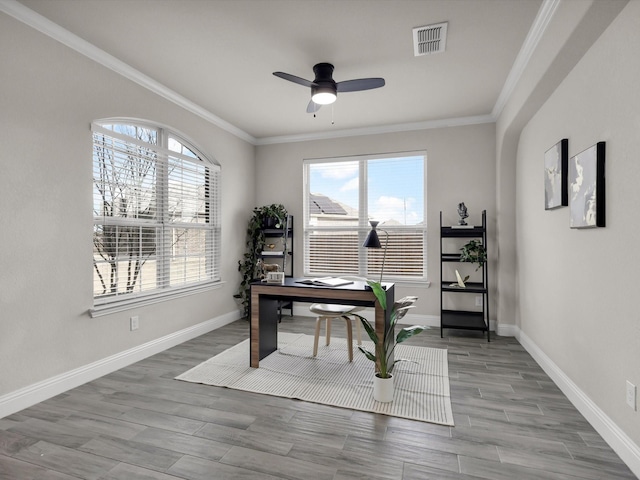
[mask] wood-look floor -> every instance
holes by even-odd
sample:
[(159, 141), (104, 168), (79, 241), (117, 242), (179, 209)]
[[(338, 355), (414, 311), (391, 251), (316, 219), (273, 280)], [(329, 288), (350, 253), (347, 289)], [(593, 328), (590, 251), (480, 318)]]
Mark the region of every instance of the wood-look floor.
[[(248, 337), (248, 322), (241, 320), (0, 420), (0, 479), (22, 480), (39, 479), (169, 480), (184, 479), (334, 479), (404, 479), (515, 479), (617, 479), (636, 478), (514, 338), (494, 337), (490, 343), (474, 332), (452, 331), (442, 340), (436, 328), (410, 340), (411, 344), (448, 349), (452, 403), (456, 427), (448, 427), (173, 380), (175, 376)], [(312, 334), (314, 323), (310, 318), (284, 317), (280, 330)], [(333, 336), (345, 334), (336, 321)]]

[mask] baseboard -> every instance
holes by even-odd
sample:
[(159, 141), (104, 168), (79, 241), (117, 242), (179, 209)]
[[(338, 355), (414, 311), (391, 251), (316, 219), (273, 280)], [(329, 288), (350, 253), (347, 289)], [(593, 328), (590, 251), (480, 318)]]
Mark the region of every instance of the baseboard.
[(429, 315), (407, 314), (397, 324), (410, 325), (420, 325), (427, 326), (433, 328), (440, 328), (440, 317), (437, 315)]
[(619, 456), (636, 476), (640, 478), (640, 447), (593, 402), (535, 343), (524, 333), (514, 326), (517, 331), (516, 337), (521, 344), (543, 369), (579, 411)]
[(516, 337), (519, 331), (519, 330), (515, 325), (511, 324), (506, 325), (498, 324), (495, 328), (496, 333), (498, 336), (511, 337)]
[(0, 397), (0, 419), (74, 388), (155, 354), (233, 322), (241, 317), (241, 311), (226, 314), (146, 343), (95, 362), (20, 389)]

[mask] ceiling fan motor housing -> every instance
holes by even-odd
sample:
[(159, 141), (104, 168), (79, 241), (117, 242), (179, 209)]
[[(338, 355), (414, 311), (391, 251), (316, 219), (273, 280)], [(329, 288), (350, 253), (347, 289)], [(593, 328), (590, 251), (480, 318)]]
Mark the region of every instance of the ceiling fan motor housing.
[(311, 90), (311, 95), (314, 102), (318, 104), (329, 104), (334, 102), (337, 95), (337, 86), (332, 77), (334, 66), (328, 63), (319, 63), (314, 66), (313, 70), (315, 74), (315, 78)]
[(334, 69), (334, 65), (327, 63), (317, 63), (313, 68), (314, 73), (315, 77), (314, 83), (318, 83), (320, 82), (327, 81), (331, 82), (335, 84), (332, 78), (332, 76)]

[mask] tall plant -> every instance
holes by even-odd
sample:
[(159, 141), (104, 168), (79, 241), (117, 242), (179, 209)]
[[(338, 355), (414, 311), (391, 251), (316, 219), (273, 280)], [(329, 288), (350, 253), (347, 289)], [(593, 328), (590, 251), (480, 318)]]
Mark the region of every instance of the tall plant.
[(253, 214), (248, 223), (247, 231), (246, 244), (247, 249), (242, 259), (238, 261), (238, 269), (242, 276), (241, 282), (238, 290), (234, 297), (240, 299), (244, 309), (244, 316), (249, 317), (250, 299), (250, 283), (259, 276), (258, 267), (258, 263), (261, 253), (264, 249), (265, 241), (264, 228), (273, 225), (274, 228), (284, 228), (285, 223), (288, 213), (285, 207), (281, 204), (272, 204), (254, 208)]
[[(397, 363), (403, 361), (403, 359), (391, 360), (396, 346), (409, 338), (422, 332), (429, 327), (416, 325), (403, 328), (394, 336), (396, 323), (405, 316), (409, 309), (414, 308), (413, 305), (418, 298), (414, 296), (407, 296), (395, 302), (390, 313), (390, 323), (385, 329), (383, 338), (381, 342), (375, 330), (368, 320), (358, 314), (352, 314), (359, 318), (365, 330), (375, 346), (375, 352), (370, 351), (361, 346), (357, 348), (370, 360), (378, 365), (380, 370), (375, 374), (381, 378), (391, 378), (394, 367)], [(368, 285), (372, 288), (375, 296), (383, 310), (387, 311), (386, 296), (386, 291), (379, 282), (371, 281), (367, 281)]]

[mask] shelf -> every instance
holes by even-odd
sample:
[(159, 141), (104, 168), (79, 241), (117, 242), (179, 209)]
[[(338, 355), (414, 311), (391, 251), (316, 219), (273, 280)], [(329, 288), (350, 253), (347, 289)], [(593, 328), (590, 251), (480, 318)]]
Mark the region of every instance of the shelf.
[(479, 330), (484, 331), (488, 330), (487, 326), (485, 322), (483, 312), (479, 312), (455, 310), (442, 310), (441, 315), (441, 328), (449, 328), (471, 330)]
[[(284, 229), (263, 229), (263, 234), (264, 232), (265, 237), (281, 237), (284, 235), (285, 231)], [(291, 237), (292, 231), (291, 227), (286, 232), (287, 235)]]
[[(483, 331), (487, 333), (487, 341), (490, 342), (489, 290), (488, 283), (487, 262), (483, 263), (476, 271), (481, 271), (474, 276), (477, 281), (481, 276), (481, 281), (466, 282), (464, 287), (458, 287), (456, 280), (447, 281), (446, 277), (452, 276), (452, 264), (444, 268), (444, 263), (468, 263), (460, 261), (461, 253), (455, 252), (455, 245), (462, 243), (449, 240), (445, 244), (442, 239), (479, 239), (482, 245), (487, 246), (486, 210), (482, 210), (482, 225), (465, 228), (458, 228), (454, 226), (443, 226), (442, 221), (442, 212), (440, 212), (440, 273), (441, 283), (440, 288), (441, 338), (445, 329), (453, 329)], [(482, 297), (481, 309), (473, 311), (450, 308), (457, 306), (464, 297), (451, 297), (450, 294), (474, 294)], [(445, 297), (449, 305), (449, 309), (444, 310)]]
[[(257, 253), (256, 257), (267, 263), (275, 264), (281, 267), (280, 271), (284, 272), (286, 278), (292, 278), (294, 273), (293, 269), (294, 251), (293, 253), (294, 241), (294, 232), (293, 215), (288, 215), (281, 228), (262, 228), (261, 231), (266, 239), (276, 239), (264, 242), (267, 244), (278, 244), (274, 251), (279, 253), (271, 253), (265, 246), (263, 251), (268, 253)], [(290, 310), (290, 314), (293, 315), (293, 302), (289, 300), (278, 301), (279, 315), (280, 320), (282, 316), (282, 310), (286, 309)]]
[[(259, 254), (260, 257), (267, 258), (271, 257), (274, 258), (282, 258), (284, 257), (284, 253), (279, 253), (281, 254)], [(285, 255), (292, 256), (293, 253), (291, 251), (287, 251)]]
[(465, 282), (466, 288), (456, 287), (448, 286), (456, 281), (451, 281), (449, 282), (443, 282), (442, 287), (443, 292), (468, 293), (484, 294), (488, 291), (481, 282)]
[(455, 228), (448, 226), (441, 226), (441, 237), (454, 238), (483, 237), (483, 227), (479, 226), (475, 226), (472, 228)]

